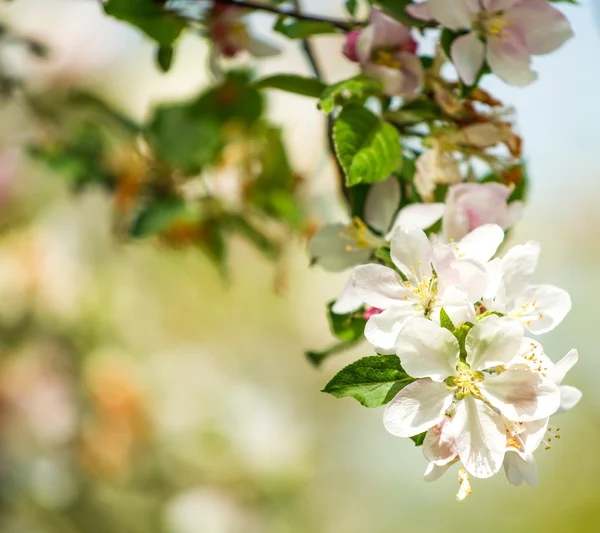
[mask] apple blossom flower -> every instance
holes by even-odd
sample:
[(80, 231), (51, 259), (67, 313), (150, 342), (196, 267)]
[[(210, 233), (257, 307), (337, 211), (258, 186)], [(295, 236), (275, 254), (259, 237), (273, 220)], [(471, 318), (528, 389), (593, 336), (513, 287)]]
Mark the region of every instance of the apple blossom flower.
[(531, 56), (552, 53), (573, 36), (570, 24), (561, 12), (555, 8), (546, 0), (484, 0), (480, 1), (464, 0), (453, 2), (446, 0), (429, 0), (425, 3), (409, 5), (407, 11), (414, 17), (429, 20), (433, 19), (452, 31), (466, 32), (454, 40), (451, 46), (451, 57), (461, 79), (468, 85), (474, 84), (481, 69), (486, 61), (492, 72), (511, 85), (524, 86), (534, 81), (537, 75), (531, 68)]
[(430, 320), (415, 317), (405, 321), (398, 335), (396, 350), (405, 371), (417, 380), (401, 390), (387, 407), (384, 416), (384, 425), (389, 432), (398, 437), (410, 437), (432, 429), (449, 417), (449, 429), (454, 436), (454, 443), (446, 438), (442, 447), (426, 447), (430, 462), (446, 464), (454, 446), (466, 471), (475, 477), (489, 478), (500, 470), (506, 453), (507, 437), (504, 419), (514, 422), (532, 422), (545, 419), (556, 412), (561, 404), (558, 386), (542, 375), (525, 368), (505, 368), (518, 352), (523, 339), (523, 327), (513, 319), (491, 315), (477, 322), (467, 334), (464, 344), (466, 357), (461, 360), (461, 350), (458, 340), (451, 332)]
[(355, 290), (364, 303), (384, 311), (370, 317), (365, 328), (365, 336), (376, 348), (379, 353), (393, 353), (397, 335), (406, 318), (417, 316), (438, 319), (442, 306), (454, 322), (459, 323), (475, 320), (473, 303), (480, 299), (488, 283), (484, 266), (471, 258), (457, 258), (451, 246), (430, 244), (424, 231), (415, 227), (397, 227), (391, 239), (391, 259), (404, 278), (395, 270), (379, 264), (367, 264), (356, 267), (352, 274), (352, 282)]
[(433, 202), (435, 190), (438, 184), (445, 184), (449, 185), (461, 183), (462, 177), (458, 162), (451, 153), (444, 150), (437, 141), (432, 148), (419, 156), (416, 162), (416, 172), (414, 178), (414, 183), (418, 193), (424, 202)]
[(372, 8), (370, 22), (366, 28), (350, 32), (347, 36), (344, 48), (344, 53), (348, 59), (360, 64), (364, 74), (383, 83), (383, 92), (389, 96), (414, 96), (420, 88), (423, 82), (423, 70), (419, 57), (415, 54), (417, 45), (415, 41), (411, 36), (411, 28), (386, 15), (378, 9)]
[(564, 290), (552, 285), (529, 284), (538, 261), (540, 249), (539, 243), (531, 241), (523, 245), (518, 245), (510, 249), (501, 260), (494, 262), (494, 268), (488, 268), (489, 284), (496, 289), (483, 298), (483, 304), (488, 311), (496, 311), (521, 321), (530, 332), (540, 334), (553, 330), (564, 318), (571, 309), (571, 300), (569, 294)]

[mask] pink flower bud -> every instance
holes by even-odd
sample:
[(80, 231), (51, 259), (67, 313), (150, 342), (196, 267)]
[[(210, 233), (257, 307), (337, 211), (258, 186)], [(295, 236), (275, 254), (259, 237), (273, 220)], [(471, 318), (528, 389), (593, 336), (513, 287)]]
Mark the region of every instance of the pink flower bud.
[(354, 30), (347, 34), (345, 43), (343, 48), (343, 52), (346, 57), (350, 60), (354, 62), (360, 62), (357, 53), (357, 44), (361, 31), (359, 30)]

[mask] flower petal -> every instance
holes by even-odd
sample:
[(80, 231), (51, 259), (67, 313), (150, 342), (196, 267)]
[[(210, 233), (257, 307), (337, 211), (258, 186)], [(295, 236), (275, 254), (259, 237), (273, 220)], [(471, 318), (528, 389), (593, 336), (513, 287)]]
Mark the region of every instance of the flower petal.
[(438, 287), (440, 291), (445, 291), (450, 285), (459, 285), (467, 292), (469, 299), (473, 302), (478, 301), (483, 295), (487, 287), (487, 275), (484, 265), (470, 259), (457, 259), (453, 248), (449, 245), (433, 245), (431, 252), (431, 261), (439, 279), (439, 283)]
[(467, 293), (459, 285), (452, 285), (445, 290), (439, 303), (430, 319), (440, 322), (439, 314), (442, 308), (443, 308), (455, 326), (468, 322), (475, 322), (476, 318), (474, 307), (469, 298)]
[(427, 379), (420, 379), (402, 389), (388, 405), (385, 410), (383, 419), (385, 428), (392, 434), (399, 437), (410, 437), (422, 433), (442, 421), (446, 411), (452, 403), (453, 393), (447, 390), (446, 384), (437, 382)]
[(365, 220), (371, 227), (383, 234), (389, 230), (392, 221), (398, 209), (400, 202), (400, 186), (396, 177), (391, 177), (383, 181), (376, 183), (369, 190), (364, 207)]
[(457, 449), (461, 460), (466, 470), (475, 477), (482, 478), (490, 477), (497, 473), (502, 465), (506, 447), (506, 437), (504, 424), (500, 415), (496, 413), (482, 402), (475, 399), (471, 396), (467, 396), (458, 403), (452, 423), (452, 429), (455, 435)]
[(578, 389), (574, 387), (570, 386), (560, 386), (559, 388), (561, 396), (560, 407), (556, 414), (567, 412), (578, 404), (582, 397), (582, 392)]
[(391, 269), (382, 265), (370, 264), (357, 266), (352, 273), (351, 280), (358, 294), (364, 302), (371, 306), (383, 309), (396, 305), (414, 297), (414, 293), (402, 285), (402, 281), (398, 273)]
[(557, 363), (546, 373), (546, 377), (551, 381), (557, 385), (560, 385), (564, 379), (566, 375), (578, 361), (579, 357), (578, 351), (576, 349), (572, 349)]
[(439, 383), (448, 377), (456, 374), (456, 365), (458, 364), (460, 351), (458, 341), (450, 331), (427, 319), (414, 317), (406, 320), (398, 335), (396, 346), (396, 353), (400, 359), (404, 370), (411, 376), (417, 378), (430, 378)]
[[(471, 32), (454, 40), (451, 46), (451, 55), (452, 61), (460, 77), (466, 85), (473, 85), (484, 63), (485, 53), (485, 46), (478, 36), (475, 32)], [(445, 0), (449, 7), (451, 4)]]
[(523, 0), (483, 0), (482, 2), (483, 8), (487, 11), (493, 13), (506, 10), (510, 8), (518, 2)]
[(487, 377), (479, 386), (480, 393), (491, 405), (497, 409), (509, 420), (527, 422), (542, 419), (556, 413), (560, 405), (560, 391), (556, 385), (538, 373), (526, 369), (516, 368), (511, 368), (496, 376)]
[(374, 30), (374, 37), (372, 45), (373, 49), (388, 48), (401, 48), (407, 45), (411, 39), (411, 28), (401, 23), (395, 19), (387, 15), (379, 9), (373, 8), (370, 15), (370, 23)]
[(460, 0), (453, 2), (448, 2), (448, 0), (428, 0), (430, 14), (444, 26), (452, 30), (465, 29), (470, 29), (473, 17), (477, 10), (473, 11), (470, 1)]
[(547, 418), (543, 418), (535, 421), (519, 423), (522, 431), (519, 435), (523, 443), (523, 447), (522, 452), (526, 454), (532, 454), (544, 440), (548, 425), (549, 419)]
[(459, 256), (478, 261), (482, 263), (487, 263), (493, 257), (504, 238), (504, 232), (501, 227), (496, 224), (485, 224), (473, 230), (457, 243), (455, 250)]
[(456, 449), (454, 435), (452, 432), (450, 417), (446, 417), (440, 423), (428, 430), (423, 443), (423, 453), (426, 459), (432, 463), (439, 466), (445, 465), (454, 460), (458, 453)]
[(560, 324), (571, 309), (571, 300), (569, 294), (562, 289), (551, 285), (530, 285), (523, 292), (521, 296), (514, 303), (514, 309), (507, 314), (520, 320), (532, 333), (539, 334), (545, 333), (550, 331)]
[(492, 367), (509, 363), (519, 351), (523, 337), (523, 327), (516, 321), (508, 318), (491, 315), (479, 321), (467, 334), (465, 343), (467, 354), (466, 360), (473, 370), (484, 370)]
[(540, 246), (538, 242), (531, 241), (523, 245), (517, 245), (510, 249), (502, 259), (502, 268), (504, 272), (503, 278), (503, 282), (506, 293), (507, 299), (514, 299), (522, 295), (528, 285), (537, 265), (540, 252)]
[(420, 283), (424, 276), (431, 276), (430, 253), (431, 247), (427, 237), (422, 229), (414, 227), (398, 227), (394, 232), (391, 239), (391, 257), (394, 263), (409, 279), (416, 278)]
[(508, 480), (511, 484), (518, 486), (524, 481), (532, 486), (536, 486), (538, 481), (538, 475), (537, 466), (533, 455), (520, 454), (517, 450), (508, 449), (503, 462), (505, 473)]
[(411, 302), (405, 302), (403, 305), (391, 307), (378, 314), (376, 314), (370, 317), (365, 327), (364, 334), (366, 338), (375, 348), (378, 353), (383, 354), (395, 354), (397, 337), (405, 320), (409, 317), (416, 315)]
[(334, 314), (345, 315), (356, 311), (363, 306), (363, 301), (352, 284), (352, 280), (350, 279), (340, 295), (332, 306), (331, 310)]
[(524, 36), (519, 28), (510, 26), (503, 28), (501, 36), (488, 36), (486, 57), (491, 70), (495, 74), (508, 84), (516, 86), (524, 86), (529, 84), (536, 80), (537, 75), (531, 68), (531, 60), (529, 51)]
[(564, 15), (545, 0), (522, 0), (506, 14), (511, 24), (515, 25), (520, 29), (524, 36), (530, 53), (534, 55), (547, 54), (556, 50), (573, 36), (573, 31), (569, 22)]
[(444, 465), (440, 466), (433, 463), (429, 463), (424, 474), (424, 481), (429, 483), (438, 479), (454, 464), (458, 461), (458, 456), (452, 461)]
[(445, 203), (433, 203), (417, 204), (411, 204), (403, 208), (398, 214), (394, 223), (393, 228), (401, 226), (411, 226), (423, 229), (427, 229), (437, 222), (443, 215), (445, 208)]

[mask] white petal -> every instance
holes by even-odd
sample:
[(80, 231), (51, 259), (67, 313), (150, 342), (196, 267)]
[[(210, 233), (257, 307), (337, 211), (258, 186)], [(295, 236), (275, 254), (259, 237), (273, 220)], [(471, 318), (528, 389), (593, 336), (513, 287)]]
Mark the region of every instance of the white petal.
[(510, 8), (518, 2), (523, 0), (483, 0), (482, 3), (485, 10), (494, 13), (500, 11), (504, 11)]
[(415, 312), (412, 307), (412, 303), (406, 302), (405, 304), (388, 308), (379, 314), (372, 315), (367, 322), (364, 332), (365, 337), (375, 348), (378, 353), (383, 354), (391, 354), (395, 353), (398, 334), (404, 322), (408, 317), (415, 316)]
[(524, 86), (528, 85), (537, 79), (537, 75), (531, 68), (531, 60), (529, 51), (524, 36), (519, 28), (507, 26), (503, 30), (502, 37), (488, 36), (486, 58), (491, 70), (495, 74), (508, 84), (516, 86)]
[(334, 314), (343, 315), (355, 312), (363, 306), (363, 302), (353, 285), (351, 278), (347, 283), (341, 294), (333, 305), (331, 309)]
[(394, 263), (408, 278), (415, 277), (420, 282), (424, 276), (430, 276), (431, 272), (430, 259), (429, 258), (431, 247), (426, 235), (422, 229), (414, 227), (398, 227), (394, 232), (391, 239), (391, 257)]
[(572, 349), (557, 363), (546, 373), (546, 377), (555, 384), (560, 385), (564, 379), (566, 375), (578, 361), (579, 357), (578, 351), (576, 349)]
[(457, 448), (461, 460), (466, 470), (472, 475), (479, 478), (486, 478), (492, 476), (499, 471), (505, 454), (506, 442), (505, 428), (501, 416), (496, 413), (482, 402), (474, 399), (471, 395), (466, 397), (458, 403), (452, 423), (452, 428), (455, 435)]
[(439, 383), (426, 379), (421, 379), (403, 388), (388, 405), (385, 410), (383, 419), (385, 428), (392, 434), (399, 437), (410, 437), (422, 433), (440, 422), (445, 417), (445, 412), (451, 404), (453, 395), (447, 388), (444, 383)]
[(451, 419), (447, 417), (440, 423), (428, 430), (423, 443), (423, 454), (428, 461), (439, 466), (446, 465), (455, 459), (458, 453), (456, 449), (454, 436), (452, 432), (451, 423)]
[(398, 335), (396, 346), (396, 353), (400, 359), (404, 369), (411, 377), (422, 378), (428, 377), (436, 381), (442, 381), (448, 377), (456, 374), (456, 365), (458, 364), (460, 351), (458, 342), (452, 333), (434, 322), (424, 318), (410, 318), (405, 322)]
[(373, 44), (375, 36), (375, 29), (373, 25), (369, 25), (361, 31), (356, 43), (356, 54), (358, 58), (360, 63), (364, 65), (370, 61), (371, 55), (373, 51)]
[(484, 370), (492, 367), (509, 363), (519, 351), (523, 337), (523, 327), (516, 321), (509, 318), (490, 315), (477, 323), (467, 335), (465, 343), (467, 354), (466, 360), (473, 370)]
[(571, 300), (569, 294), (562, 289), (551, 285), (530, 285), (523, 292), (520, 298), (515, 300), (513, 311), (509, 312), (508, 315), (519, 319), (532, 333), (539, 334), (545, 333), (550, 331), (559, 325), (571, 309)]
[(486, 290), (483, 297), (484, 303), (488, 300), (496, 300), (495, 306), (501, 309), (494, 309), (504, 313), (505, 309), (505, 304), (504, 300), (505, 298), (503, 282), (502, 260), (500, 258), (496, 258), (485, 265), (488, 283)]
[(469, 10), (470, 4), (462, 0), (451, 2), (447, 0), (428, 0), (430, 14), (444, 26), (452, 30), (465, 29), (470, 29), (474, 13)]
[[(362, 249), (357, 247), (355, 242), (351, 240), (347, 233), (347, 227), (342, 224), (331, 224), (325, 226), (314, 235), (309, 244), (308, 249), (312, 261), (326, 270), (333, 272), (337, 272), (345, 270), (359, 264), (366, 263), (369, 259), (373, 249)], [(350, 252), (346, 247), (351, 246)]]
[(402, 285), (402, 281), (398, 273), (393, 270), (382, 265), (369, 264), (358, 266), (353, 270), (351, 278), (353, 284), (358, 294), (366, 304), (383, 309), (396, 305), (414, 297), (414, 293)]
[(523, 431), (519, 435), (523, 443), (523, 447), (522, 452), (526, 454), (532, 454), (544, 440), (548, 425), (549, 419), (547, 418), (543, 418), (535, 421), (521, 423), (520, 426)]
[(455, 326), (468, 322), (475, 322), (476, 318), (474, 307), (469, 298), (467, 293), (458, 285), (450, 285), (444, 292), (438, 306), (430, 318), (435, 321), (439, 322), (439, 311), (443, 308)]
[(473, 302), (478, 301), (483, 295), (487, 287), (487, 274), (485, 268), (482, 264), (470, 259), (456, 259), (454, 249), (449, 245), (437, 244), (431, 250), (431, 261), (439, 279), (439, 289), (442, 291), (446, 290), (450, 285), (459, 285), (467, 292), (469, 299)]
[(393, 226), (394, 229), (400, 226), (411, 226), (423, 229), (427, 229), (437, 222), (443, 215), (445, 208), (445, 204), (441, 203), (427, 203), (425, 204), (411, 204), (403, 208), (398, 214)]
[(507, 296), (510, 299), (516, 298), (522, 295), (528, 285), (537, 265), (539, 257), (540, 249), (539, 243), (531, 241), (523, 245), (518, 245), (510, 249), (502, 259), (502, 265), (504, 273), (504, 284)]
[(383, 233), (387, 232), (399, 206), (400, 202), (400, 186), (396, 177), (391, 177), (381, 182), (377, 183), (371, 187), (367, 196), (364, 210), (366, 222), (373, 228)]
[(429, 463), (426, 469), (424, 476), (424, 482), (431, 482), (436, 480), (440, 478), (458, 459), (457, 457), (455, 460), (451, 462), (441, 466), (439, 466), (433, 463)]
[(510, 483), (517, 486), (521, 485), (523, 481), (532, 486), (537, 486), (538, 478), (537, 466), (533, 455), (529, 455), (521, 454), (515, 450), (508, 449), (504, 459), (504, 467), (507, 478)]
[(582, 397), (582, 392), (578, 389), (574, 387), (570, 386), (561, 386), (559, 387), (561, 398), (560, 403), (560, 407), (556, 414), (558, 414), (566, 412), (573, 408), (578, 404)]
[(451, 57), (460, 77), (466, 85), (473, 85), (484, 62), (485, 52), (485, 46), (478, 36), (475, 32), (471, 32), (454, 40), (451, 47)]
[(511, 368), (496, 376), (487, 377), (479, 386), (480, 393), (491, 405), (497, 409), (509, 420), (526, 422), (543, 419), (557, 412), (560, 405), (560, 392), (557, 386), (537, 373), (526, 369)]
[(495, 224), (486, 224), (477, 228), (468, 234), (456, 245), (455, 249), (460, 257), (464, 257), (469, 259), (473, 259), (482, 263), (487, 263), (493, 257), (504, 238), (504, 232), (501, 227)]

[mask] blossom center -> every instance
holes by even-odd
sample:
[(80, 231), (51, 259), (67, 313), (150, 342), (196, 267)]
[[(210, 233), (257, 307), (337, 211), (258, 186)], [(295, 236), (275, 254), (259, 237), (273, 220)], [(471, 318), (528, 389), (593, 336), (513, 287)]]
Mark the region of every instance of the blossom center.
[(461, 368), (456, 376), (450, 379), (450, 386), (456, 389), (455, 392), (456, 398), (460, 400), (469, 395), (476, 397), (481, 397), (480, 390), (479, 392), (478, 384), (483, 381), (483, 374), (480, 372), (475, 372), (468, 368)]
[(482, 20), (481, 24), (483, 32), (487, 35), (495, 37), (501, 38), (505, 37), (504, 29), (508, 23), (504, 13), (499, 12), (487, 16)]
[[(431, 315), (437, 302), (438, 290), (438, 281), (436, 276), (421, 276), (419, 282), (404, 281), (403, 285), (412, 291), (415, 296), (415, 299), (419, 301), (418, 305), (420, 305), (426, 318)], [(410, 267), (410, 270), (413, 275), (414, 279), (419, 280), (415, 267)], [(418, 265), (420, 270), (421, 265), (420, 261)]]
[(402, 63), (394, 57), (392, 52), (385, 50), (380, 49), (380, 50), (375, 51), (373, 61), (376, 65), (383, 66), (395, 69), (399, 69), (402, 67)]
[(341, 232), (337, 235), (342, 239), (348, 239), (352, 241), (352, 244), (346, 245), (345, 250), (349, 252), (365, 249), (373, 248), (374, 244), (369, 237), (370, 233), (364, 222), (359, 217), (354, 217), (353, 222), (346, 227), (345, 232)]

